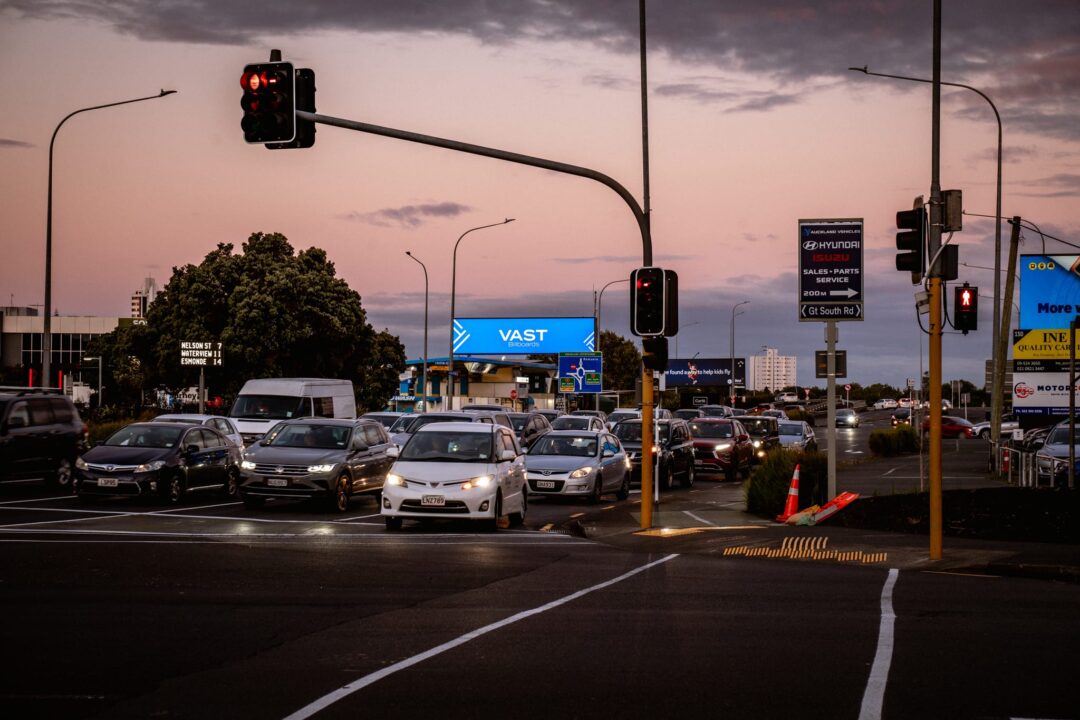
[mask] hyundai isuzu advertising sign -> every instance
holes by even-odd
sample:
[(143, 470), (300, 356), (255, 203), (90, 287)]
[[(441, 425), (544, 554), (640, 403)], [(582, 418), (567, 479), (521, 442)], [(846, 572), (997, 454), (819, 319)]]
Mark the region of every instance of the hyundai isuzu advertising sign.
[(591, 352), (595, 350), (595, 336), (594, 317), (558, 317), (550, 318), (454, 318), (454, 342), (453, 350), (455, 354), (500, 355), (554, 354), (573, 352)]

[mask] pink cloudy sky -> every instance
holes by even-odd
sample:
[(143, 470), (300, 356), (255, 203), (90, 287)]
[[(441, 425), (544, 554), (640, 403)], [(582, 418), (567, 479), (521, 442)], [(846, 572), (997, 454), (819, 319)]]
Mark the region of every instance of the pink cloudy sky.
[[(239, 126), (240, 70), (278, 48), (298, 66), (316, 70), (319, 113), (470, 142), (593, 168), (618, 180), (640, 199), (642, 178), (637, 6), (633, 0), (310, 2), (0, 0), (0, 91), (6, 100), (0, 119), (0, 289), (4, 305), (42, 303), (49, 138), (60, 118), (78, 108), (176, 89), (168, 98), (79, 115), (66, 123), (56, 142), (54, 196), (54, 307), (63, 314), (124, 315), (144, 275), (166, 282), (174, 266), (197, 262), (219, 242), (241, 243), (254, 231), (283, 232), (297, 248), (321, 246), (362, 298), (373, 324), (401, 335), (411, 358), (423, 352), (423, 274), (405, 250), (424, 260), (431, 275), (431, 355), (447, 352), (452, 244), (465, 229), (513, 217), (516, 223), (470, 234), (458, 253), (458, 315), (591, 315), (594, 289), (627, 275), (641, 260), (640, 235), (623, 201), (592, 181), (321, 125), (314, 149), (273, 152), (244, 144)], [(931, 87), (852, 74), (847, 67), (868, 65), (872, 71), (930, 77), (932, 2), (897, 0), (855, 2), (671, 0), (649, 3), (649, 71), (654, 261), (681, 276), (681, 356), (727, 357), (732, 304), (750, 299), (737, 321), (737, 355), (755, 354), (765, 345), (799, 357), (799, 382), (813, 383), (812, 351), (824, 347), (822, 325), (797, 322), (797, 219), (862, 216), (866, 229), (866, 321), (840, 325), (852, 380), (900, 384), (919, 373), (920, 337), (907, 276), (894, 270), (894, 214), (930, 188)], [(944, 2), (943, 79), (975, 85), (995, 99), (1005, 123), (1004, 214), (1027, 217), (1049, 234), (1080, 244), (1080, 5), (1073, 0)], [(996, 131), (989, 107), (972, 92), (943, 92), (941, 186), (962, 189), (967, 212), (994, 213)], [(992, 271), (960, 268), (984, 295), (980, 332), (945, 338), (944, 377), (980, 381), (990, 349)], [(961, 263), (993, 265), (993, 221), (968, 216), (958, 240)], [(626, 286), (616, 284), (604, 295), (604, 326), (628, 336)], [(1022, 252), (1041, 252), (1039, 237), (1028, 231)], [(1078, 252), (1050, 240), (1048, 253)]]

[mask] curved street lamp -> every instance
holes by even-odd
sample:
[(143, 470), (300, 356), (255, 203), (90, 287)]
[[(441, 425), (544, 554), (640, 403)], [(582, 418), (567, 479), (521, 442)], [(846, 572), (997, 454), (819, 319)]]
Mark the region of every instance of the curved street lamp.
[(411, 259), (418, 263), (422, 267), (425, 281), (425, 296), (424, 329), (423, 364), (422, 375), (422, 384), (424, 395), (423, 408), (426, 413), (427, 408), (428, 386), (428, 314), (429, 306), (428, 302), (429, 294), (428, 272), (424, 263), (412, 255), (411, 251), (405, 251), (405, 254)]
[(70, 118), (80, 113), (159, 98), (175, 93), (178, 91), (161, 89), (159, 94), (79, 109), (70, 113), (62, 119), (55, 129), (50, 140), (49, 153), (46, 243), (44, 305), (44, 322), (42, 342), (42, 381), (44, 387), (50, 387), (51, 363), (51, 326), (52, 306), (51, 291), (52, 259), (52, 215), (53, 159), (55, 139), (61, 127)]
[(452, 410), (454, 391), (454, 374), (453, 365), (455, 338), (455, 327), (456, 275), (456, 257), (459, 244), (465, 236), (475, 231), (498, 226), (513, 222), (515, 218), (507, 218), (500, 222), (471, 228), (462, 233), (454, 245), (452, 268), (452, 279), (450, 325), (450, 344), (447, 367), (448, 399), (446, 410)]

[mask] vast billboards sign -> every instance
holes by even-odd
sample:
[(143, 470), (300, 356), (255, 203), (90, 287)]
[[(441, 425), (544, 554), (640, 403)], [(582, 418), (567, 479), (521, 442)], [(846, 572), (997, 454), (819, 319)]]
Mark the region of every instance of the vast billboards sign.
[(1020, 266), (1020, 326), (1025, 328), (1046, 329), (1067, 329), (1070, 323), (1080, 312), (1080, 255), (1022, 255)]
[[(664, 375), (666, 387), (728, 387), (732, 381), (731, 358), (714, 359), (704, 358), (694, 359), (669, 359)], [(745, 358), (735, 358), (735, 386), (746, 387)]]
[(595, 350), (595, 326), (593, 317), (571, 317), (531, 318), (455, 318), (454, 323), (454, 354), (494, 355), (556, 354), (566, 352), (591, 352)]
[(821, 219), (817, 220), (799, 220), (799, 321), (861, 321), (863, 317), (863, 219)]

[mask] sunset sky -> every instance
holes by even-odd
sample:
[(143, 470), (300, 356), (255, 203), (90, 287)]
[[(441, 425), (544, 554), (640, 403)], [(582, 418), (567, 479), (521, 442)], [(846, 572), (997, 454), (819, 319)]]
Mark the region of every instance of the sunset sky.
[[(165, 285), (173, 267), (198, 262), (220, 242), (241, 246), (251, 232), (282, 232), (296, 248), (323, 247), (345, 280), (360, 293), (373, 326), (399, 334), (411, 359), (422, 355), (424, 275), (405, 250), (426, 263), (430, 277), (430, 355), (444, 355), (448, 347), (452, 249), (462, 231), (512, 217), (516, 222), (469, 234), (458, 253), (457, 315), (592, 315), (594, 291), (641, 265), (641, 238), (627, 205), (609, 189), (585, 179), (322, 125), (311, 150), (272, 151), (242, 141), (239, 80), (244, 64), (268, 60), (270, 48), (316, 73), (318, 113), (468, 142), (592, 168), (616, 179), (641, 201), (643, 194), (637, 4), (636, 0), (491, 0), (307, 2), (0, 0), (0, 91), (5, 99), (0, 125), (0, 305), (43, 303), (48, 151), (53, 128), (72, 110), (176, 89), (175, 96), (77, 115), (61, 128), (55, 147), (53, 305), (61, 314), (123, 316), (146, 275)], [(900, 384), (919, 373), (920, 337), (909, 276), (894, 270), (895, 213), (931, 189), (931, 87), (849, 72), (851, 65), (897, 75), (931, 77), (932, 0), (654, 0), (648, 5), (650, 175), (654, 263), (680, 273), (680, 356), (728, 357), (732, 306), (748, 299), (736, 321), (736, 355), (749, 356), (768, 346), (799, 358), (799, 383), (814, 384), (812, 351), (825, 348), (823, 324), (797, 321), (798, 219), (865, 219), (865, 322), (841, 323), (838, 348), (846, 349), (851, 380)], [(977, 86), (996, 102), (1004, 126), (1004, 216), (1021, 215), (1049, 234), (1080, 245), (1080, 4), (1074, 0), (944, 0), (942, 79)], [(967, 213), (994, 214), (996, 126), (987, 102), (968, 90), (943, 89), (941, 188), (962, 190)], [(958, 242), (963, 279), (979, 286), (983, 297), (979, 332), (944, 337), (944, 378), (981, 382), (990, 339), (994, 220), (967, 215)], [(604, 293), (603, 327), (629, 337), (627, 286), (619, 283)], [(1041, 253), (1040, 236), (1025, 230), (1021, 253)], [(1047, 239), (1047, 254), (1075, 254), (1080, 249)]]

